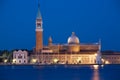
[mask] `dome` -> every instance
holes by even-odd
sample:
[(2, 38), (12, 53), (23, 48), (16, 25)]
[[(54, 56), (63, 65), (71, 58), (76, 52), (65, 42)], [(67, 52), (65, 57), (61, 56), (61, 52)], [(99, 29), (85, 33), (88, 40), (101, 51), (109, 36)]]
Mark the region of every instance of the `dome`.
[(79, 39), (75, 34), (73, 31), (72, 34), (68, 39), (68, 44), (79, 44)]

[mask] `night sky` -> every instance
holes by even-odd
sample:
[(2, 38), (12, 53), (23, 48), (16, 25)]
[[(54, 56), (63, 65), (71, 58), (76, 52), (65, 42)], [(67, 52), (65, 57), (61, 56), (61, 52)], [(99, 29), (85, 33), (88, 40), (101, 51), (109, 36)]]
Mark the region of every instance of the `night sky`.
[[(76, 34), (79, 38), (81, 43), (89, 43), (98, 42), (99, 39), (101, 39), (102, 45), (102, 50), (113, 50), (120, 51), (120, 0), (40, 0), (40, 7), (43, 20), (44, 36), (44, 45), (47, 45), (49, 36), (52, 36), (53, 42), (56, 43), (67, 43), (67, 40), (70, 35), (71, 37), (71, 32), (75, 32)], [(31, 49), (36, 46), (35, 45), (35, 23), (38, 7), (38, 1), (36, 0), (0, 0), (0, 49), (9, 49), (7, 50), (15, 49)]]

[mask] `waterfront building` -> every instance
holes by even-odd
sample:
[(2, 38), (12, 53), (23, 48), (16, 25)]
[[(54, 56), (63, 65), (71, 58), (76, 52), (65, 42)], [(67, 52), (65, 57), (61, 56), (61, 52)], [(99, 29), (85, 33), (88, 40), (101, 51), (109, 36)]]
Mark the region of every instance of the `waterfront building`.
[(98, 43), (80, 43), (79, 38), (74, 34), (76, 33), (72, 33), (72, 34), (68, 39), (68, 43), (64, 44), (56, 44), (52, 43), (52, 38), (49, 38), (49, 45), (46, 47), (44, 47), (39, 55), (39, 59), (38, 61), (42, 63), (48, 63), (46, 64), (52, 63), (67, 64), (94, 64), (99, 63), (97, 64), (101, 63), (101, 56), (100, 49), (100, 45), (99, 41)]
[(28, 63), (28, 52), (24, 50), (23, 51), (21, 50), (17, 50), (19, 51), (15, 50), (13, 53), (13, 63), (16, 64), (24, 64)]
[(102, 54), (102, 63), (105, 64), (120, 64), (120, 52), (108, 51), (103, 51)]
[(33, 58), (35, 62), (35, 58), (37, 62), (42, 63), (50, 64), (54, 63), (65, 64), (97, 64), (95, 63), (100, 64), (101, 62), (101, 54), (100, 50), (101, 45), (98, 41), (98, 43), (80, 43), (79, 38), (74, 34), (76, 33), (72, 33), (72, 34), (68, 39), (68, 43), (64, 44), (56, 44), (52, 43), (52, 38), (50, 37), (48, 41), (50, 43), (48, 43), (49, 45), (48, 46), (44, 46), (40, 53), (35, 55), (32, 55), (32, 60)]
[(43, 46), (43, 41), (42, 34), (43, 30), (42, 23), (42, 19), (39, 6), (38, 7), (38, 12), (36, 20), (36, 41), (35, 54), (32, 54), (30, 59), (31, 59), (32, 64), (33, 63), (42, 63), (51, 64), (55, 63), (64, 64), (94, 64), (99, 63), (97, 64), (101, 63), (101, 55), (100, 51), (101, 49), (101, 45), (100, 41), (99, 41), (95, 43), (80, 43), (80, 40), (79, 39), (73, 31), (72, 34), (68, 39), (68, 42), (65, 44), (58, 44), (52, 43), (52, 38), (51, 36), (48, 40), (48, 46)]

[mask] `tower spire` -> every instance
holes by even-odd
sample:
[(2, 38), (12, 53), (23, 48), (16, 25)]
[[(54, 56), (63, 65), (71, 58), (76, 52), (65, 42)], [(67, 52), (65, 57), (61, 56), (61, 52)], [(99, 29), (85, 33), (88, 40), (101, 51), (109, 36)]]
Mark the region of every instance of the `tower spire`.
[(37, 19), (41, 19), (42, 18), (40, 10), (40, 1), (38, 0), (38, 10), (37, 15)]

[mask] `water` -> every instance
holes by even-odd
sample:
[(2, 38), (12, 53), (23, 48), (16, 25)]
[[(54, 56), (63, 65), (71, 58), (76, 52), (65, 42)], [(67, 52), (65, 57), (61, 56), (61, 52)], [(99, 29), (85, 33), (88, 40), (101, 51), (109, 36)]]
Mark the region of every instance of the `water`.
[(47, 66), (32, 66), (34, 65), (28, 66), (9, 66), (3, 65), (5, 66), (0, 66), (0, 80), (120, 80), (120, 65), (104, 65), (104, 67), (101, 67), (101, 65), (98, 69), (94, 69), (92, 65), (88, 65), (74, 66), (57, 65)]

